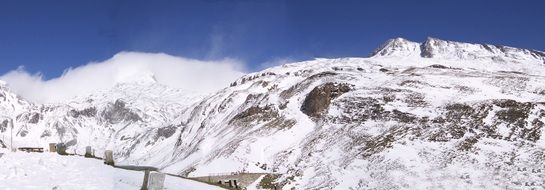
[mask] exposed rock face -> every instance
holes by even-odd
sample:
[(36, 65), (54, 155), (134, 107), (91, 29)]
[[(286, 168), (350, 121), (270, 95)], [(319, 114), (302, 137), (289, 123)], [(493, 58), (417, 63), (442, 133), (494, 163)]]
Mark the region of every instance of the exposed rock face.
[(273, 106), (267, 105), (269, 106), (259, 107), (251, 107), (247, 109), (233, 117), (233, 118), (230, 122), (231, 124), (236, 123), (249, 123), (255, 121), (269, 121), (279, 116), (278, 113)]
[(172, 136), (176, 131), (177, 127), (175, 126), (166, 126), (168, 127), (163, 127), (158, 129), (157, 132), (157, 137), (161, 137), (168, 138)]
[(347, 84), (328, 83), (315, 87), (306, 97), (301, 107), (301, 111), (309, 116), (314, 117), (318, 117), (322, 112), (328, 108), (332, 100), (333, 99), (349, 91), (350, 91), (350, 86)]
[(4, 120), (0, 120), (0, 132), (6, 132), (9, 124), (9, 120), (5, 119)]
[[(471, 105), (457, 103), (455, 104), (449, 104), (441, 108), (438, 116), (430, 118), (429, 116), (423, 117), (397, 110), (388, 111), (384, 109), (387, 103), (371, 98), (365, 98), (363, 99), (342, 100), (335, 106), (340, 106), (344, 108), (346, 114), (357, 113), (350, 118), (344, 117), (329, 117), (328, 119), (333, 122), (346, 124), (369, 121), (384, 122), (395, 121), (399, 123), (421, 126), (427, 126), (424, 128), (418, 127), (410, 128), (407, 132), (427, 140), (445, 142), (455, 139), (459, 139), (467, 135), (507, 140), (511, 141), (519, 139), (535, 142), (540, 139), (542, 130), (544, 125), (542, 121), (536, 118), (532, 119), (531, 113), (538, 117), (545, 116), (545, 104), (541, 103), (519, 102), (511, 100), (498, 100), (478, 102)], [(435, 130), (429, 131), (430, 127)]]
[(115, 101), (115, 103), (110, 105), (110, 107), (102, 112), (102, 117), (112, 124), (116, 124), (122, 121), (130, 121), (134, 122), (142, 120), (141, 119), (137, 114), (133, 112), (128, 108), (125, 107), (125, 102), (122, 100), (119, 100), (119, 99)]
[(42, 116), (38, 113), (34, 112), (28, 112), (30, 113), (25, 113), (21, 114), (16, 117), (17, 121), (22, 122), (35, 124), (38, 123), (41, 117)]
[(81, 116), (89, 117), (93, 117), (96, 116), (97, 112), (97, 109), (94, 107), (90, 107), (82, 110), (76, 110), (74, 109), (70, 110), (69, 115), (70, 115), (75, 118), (77, 118)]

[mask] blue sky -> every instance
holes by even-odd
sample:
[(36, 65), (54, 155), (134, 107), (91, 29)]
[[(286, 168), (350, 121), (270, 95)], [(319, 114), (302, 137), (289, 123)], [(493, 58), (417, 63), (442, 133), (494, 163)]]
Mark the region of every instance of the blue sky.
[(0, 75), (21, 66), (31, 73), (41, 72), (46, 79), (60, 76), (66, 68), (80, 66), (92, 61), (103, 61), (122, 51), (163, 52), (172, 55), (204, 60), (215, 60), (227, 57), (237, 59), (245, 63), (248, 70), (252, 71), (282, 60), (302, 60), (314, 57), (325, 57), (366, 56), (388, 38), (402, 37), (415, 41), (422, 41), (428, 36), (449, 40), (497, 44), (540, 50), (545, 51), (545, 1), (535, 0), (503, 0), (409, 1), (405, 0), (363, 1), (281, 1), (249, 0), (239, 1), (229, 0), (183, 1), (89, 0), (73, 1), (35, 0), (0, 0)]

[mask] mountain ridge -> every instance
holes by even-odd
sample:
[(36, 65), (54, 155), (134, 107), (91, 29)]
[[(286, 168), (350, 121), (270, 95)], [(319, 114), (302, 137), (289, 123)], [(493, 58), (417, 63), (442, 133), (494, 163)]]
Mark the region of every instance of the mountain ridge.
[(390, 56), (405, 56), (429, 58), (458, 59), (481, 59), (485, 58), (490, 59), (495, 59), (495, 61), (505, 61), (505, 59), (513, 59), (523, 61), (539, 61), (545, 64), (545, 52), (536, 50), (517, 48), (501, 45), (477, 44), (443, 40), (436, 38), (428, 37), (424, 42), (420, 43), (407, 40), (403, 38), (395, 38), (387, 41), (370, 55), (371, 57)]

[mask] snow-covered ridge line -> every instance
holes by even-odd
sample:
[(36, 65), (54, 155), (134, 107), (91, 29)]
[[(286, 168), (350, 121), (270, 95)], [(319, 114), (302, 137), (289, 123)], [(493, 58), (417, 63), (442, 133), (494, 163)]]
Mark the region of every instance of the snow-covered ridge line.
[(390, 39), (372, 53), (371, 57), (391, 56), (404, 57), (440, 58), (445, 59), (464, 60), (487, 59), (493, 59), (494, 61), (505, 62), (509, 60), (526, 61), (533, 61), (545, 63), (545, 52), (499, 45), (481, 44), (476, 44), (444, 40), (428, 37), (424, 42), (420, 43), (411, 41), (401, 38)]

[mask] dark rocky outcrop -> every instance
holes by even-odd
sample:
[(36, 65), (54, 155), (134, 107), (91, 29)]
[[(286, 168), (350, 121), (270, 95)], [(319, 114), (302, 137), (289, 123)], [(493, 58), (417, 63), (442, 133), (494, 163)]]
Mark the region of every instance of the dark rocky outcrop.
[(27, 129), (24, 128), (22, 129), (15, 134), (15, 136), (25, 137), (28, 133), (29, 133)]
[(462, 141), (457, 145), (456, 146), (457, 150), (464, 151), (468, 151), (472, 149), (474, 145), (478, 142), (478, 138), (474, 136), (472, 137), (467, 138)]
[(76, 109), (70, 110), (70, 112), (68, 114), (73, 117), (76, 118), (81, 117), (79, 116), (92, 117), (96, 116), (97, 112), (97, 109), (94, 107), (90, 107), (82, 110), (74, 110)]
[(301, 107), (301, 111), (307, 115), (313, 117), (319, 117), (321, 113), (329, 107), (331, 100), (345, 93), (350, 91), (350, 86), (344, 83), (338, 84), (340, 83), (327, 83), (322, 85), (315, 87), (306, 97)]
[(176, 131), (176, 127), (172, 125), (164, 127), (157, 129), (157, 136), (156, 141), (159, 137), (163, 137), (167, 138), (171, 137)]
[(343, 124), (354, 123), (358, 123), (366, 121), (370, 119), (375, 120), (383, 120), (388, 117), (390, 113), (389, 111), (385, 111), (383, 107), (384, 104), (380, 101), (376, 99), (369, 97), (349, 97), (337, 100), (333, 105), (338, 107), (345, 113), (341, 118), (331, 117), (326, 118), (334, 123)]
[(254, 121), (269, 121), (275, 118), (279, 117), (278, 111), (271, 105), (266, 105), (268, 106), (261, 107), (257, 106), (251, 107), (234, 116), (232, 120), (228, 123), (230, 124), (234, 124), (236, 123), (240, 124), (245, 123), (250, 123)]
[(443, 65), (438, 64), (434, 64), (427, 67), (433, 68), (442, 69), (448, 69), (451, 67), (447, 67)]
[[(519, 102), (512, 100), (503, 100), (499, 100), (485, 101), (471, 105), (465, 104), (451, 104), (444, 107), (445, 111), (439, 116), (426, 123), (426, 125), (433, 126), (436, 130), (429, 134), (429, 140), (436, 141), (442, 141), (452, 139), (459, 139), (468, 133), (475, 135), (496, 139), (497, 138), (512, 141), (519, 138), (534, 142), (540, 139), (541, 128), (545, 125), (539, 119), (529, 120), (531, 111), (539, 103)], [(503, 127), (509, 130), (508, 134), (500, 133), (499, 127)], [(492, 118), (492, 120), (485, 122), (486, 117)], [(545, 110), (534, 110), (543, 113)]]
[(32, 112), (27, 112), (29, 113), (24, 113), (17, 116), (16, 119), (19, 122), (30, 123), (34, 124), (38, 123), (41, 118), (41, 114), (40, 113)]
[[(436, 142), (445, 142), (457, 139), (462, 139), (466, 135), (513, 141), (520, 139), (535, 142), (540, 139), (542, 129), (545, 125), (541, 118), (545, 117), (545, 110), (542, 109), (539, 102), (520, 102), (513, 100), (508, 100), (500, 99), (475, 102), (470, 104), (462, 103), (457, 103), (449, 104), (443, 107), (438, 107), (439, 115), (433, 117), (419, 116), (406, 112), (395, 109), (391, 110), (385, 110), (386, 104), (397, 101), (407, 101), (393, 98), (387, 101), (381, 98), (371, 97), (347, 97), (338, 100), (332, 105), (343, 112), (337, 115), (329, 115), (325, 118), (328, 122), (336, 124), (347, 124), (362, 123), (368, 121), (374, 121), (381, 123), (394, 121), (398, 123), (396, 126), (406, 126), (411, 127), (407, 134), (429, 141)], [(468, 150), (475, 141), (474, 139), (467, 139), (460, 149)], [(404, 92), (389, 92), (383, 96), (390, 95), (396, 97), (403, 97)], [(382, 136), (390, 135), (387, 133)]]
[(115, 104), (110, 104), (101, 114), (104, 119), (111, 124), (116, 124), (123, 121), (137, 122), (142, 120), (139, 115), (135, 113), (131, 110), (125, 106), (125, 102), (121, 100), (116, 100)]
[(420, 56), (424, 58), (432, 58), (433, 56), (433, 45), (432, 45), (430, 40), (426, 40), (425, 42), (420, 44)]
[(6, 131), (7, 131), (8, 125), (9, 125), (9, 121), (7, 119), (5, 120), (0, 120), (0, 132), (2, 132), (2, 133)]
[(323, 72), (315, 74), (309, 77), (297, 84), (292, 86), (289, 88), (285, 90), (280, 93), (280, 97), (284, 99), (288, 99), (295, 95), (296, 94), (300, 93), (306, 89), (316, 81), (322, 79), (335, 76), (337, 75), (337, 73), (329, 71), (325, 71), (327, 72)]

